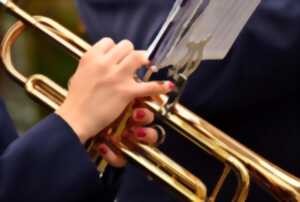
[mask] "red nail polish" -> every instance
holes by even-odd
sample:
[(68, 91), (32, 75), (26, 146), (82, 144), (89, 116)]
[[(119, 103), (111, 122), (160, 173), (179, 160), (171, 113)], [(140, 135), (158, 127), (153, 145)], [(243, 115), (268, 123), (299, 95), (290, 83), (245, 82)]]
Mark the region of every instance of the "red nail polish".
[(142, 138), (146, 136), (146, 132), (145, 129), (141, 128), (138, 128), (136, 131), (137, 136), (140, 138)]
[(170, 90), (174, 90), (175, 88), (175, 84), (173, 82), (169, 81), (168, 84), (168, 86)]
[(105, 146), (100, 146), (99, 148), (99, 152), (103, 155), (105, 155), (107, 152), (107, 148), (103, 147)]
[(138, 110), (136, 113), (136, 119), (143, 119), (145, 116), (145, 112), (142, 110)]

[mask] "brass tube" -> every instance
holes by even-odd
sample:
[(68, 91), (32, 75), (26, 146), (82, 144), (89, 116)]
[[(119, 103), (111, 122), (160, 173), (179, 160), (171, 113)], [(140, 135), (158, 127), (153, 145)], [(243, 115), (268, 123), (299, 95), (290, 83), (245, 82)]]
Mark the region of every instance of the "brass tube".
[[(156, 99), (144, 101), (145, 106), (151, 110), (164, 122), (170, 127), (197, 146), (217, 159), (225, 165), (225, 170), (216, 188), (211, 197), (207, 197), (205, 185), (195, 176), (153, 147), (137, 143), (128, 143), (123, 141), (113, 144), (129, 158), (170, 187), (187, 201), (214, 201), (219, 190), (228, 173), (232, 170), (237, 176), (238, 184), (233, 201), (245, 201), (248, 193), (250, 181), (249, 175), (268, 191), (276, 198), (281, 201), (300, 201), (299, 186), (300, 188), (300, 180), (272, 164), (193, 113), (180, 104), (175, 104), (171, 110), (166, 111), (165, 105), (167, 97), (163, 95)], [(0, 2), (8, 11), (21, 20), (11, 27), (3, 39), (1, 51), (1, 56), (5, 67), (8, 73), (24, 87), (34, 97), (54, 109), (58, 108), (67, 95), (67, 91), (45, 76), (37, 74), (27, 77), (20, 73), (15, 67), (12, 61), (11, 54), (11, 48), (19, 36), (28, 25), (48, 36), (60, 45), (78, 59), (92, 46), (90, 45), (51, 19), (39, 16), (32, 16), (27, 13), (9, 0), (0, 0)], [(118, 123), (114, 123), (110, 129), (120, 135), (126, 126), (130, 111), (124, 112)], [(92, 159), (98, 162), (98, 156), (96, 148), (101, 138), (95, 137), (88, 146), (88, 151)], [(100, 170), (103, 171), (103, 164), (99, 164)]]

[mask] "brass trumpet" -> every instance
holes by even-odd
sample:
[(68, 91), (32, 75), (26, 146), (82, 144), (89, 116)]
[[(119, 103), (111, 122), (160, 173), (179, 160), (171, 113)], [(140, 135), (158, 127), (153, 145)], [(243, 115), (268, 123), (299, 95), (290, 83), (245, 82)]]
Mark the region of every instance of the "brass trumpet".
[[(137, 143), (132, 147), (130, 143), (122, 140), (114, 145), (129, 158), (147, 171), (170, 187), (187, 201), (199, 202), (204, 201), (215, 201), (218, 193), (229, 172), (232, 171), (237, 175), (238, 184), (233, 201), (245, 201), (248, 193), (250, 181), (250, 176), (254, 179), (277, 199), (281, 201), (300, 201), (300, 180), (274, 165), (253, 152), (181, 105), (176, 104), (166, 111), (167, 96), (163, 95), (158, 99), (145, 100), (144, 104), (159, 117), (162, 121), (203, 150), (212, 155), (224, 164), (224, 170), (218, 182), (208, 197), (205, 185), (196, 177), (163, 154), (158, 149), (145, 145)], [(40, 32), (45, 34), (60, 45), (74, 56), (75, 58), (80, 59), (83, 55), (91, 46), (87, 43), (54, 21), (48, 18), (39, 16), (31, 16), (11, 1), (9, 0), (0, 0), (0, 2), (6, 9), (20, 20), (13, 25), (6, 34), (3, 40), (1, 48), (1, 56), (5, 67), (8, 73), (27, 90), (29, 94), (38, 99), (55, 110), (64, 100), (67, 95), (67, 91), (45, 76), (37, 74), (26, 77), (17, 70), (12, 62), (11, 53), (12, 46), (27, 26), (29, 26)], [(100, 172), (104, 172), (105, 162), (100, 160), (96, 150), (99, 140), (96, 136), (87, 146), (87, 150), (91, 157), (97, 164)], [(124, 130), (128, 118), (130, 114), (130, 109), (127, 109), (119, 119), (118, 124), (114, 123), (111, 127), (110, 133), (118, 135)]]

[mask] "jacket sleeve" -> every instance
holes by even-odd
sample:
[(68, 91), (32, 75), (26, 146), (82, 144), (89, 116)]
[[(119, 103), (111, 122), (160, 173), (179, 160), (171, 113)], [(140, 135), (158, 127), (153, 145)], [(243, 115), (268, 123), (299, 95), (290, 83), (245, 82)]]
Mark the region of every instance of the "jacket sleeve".
[(88, 201), (97, 195), (100, 201), (113, 201), (104, 197), (104, 187), (98, 176), (96, 168), (89, 158), (84, 148), (73, 131), (64, 120), (55, 114), (52, 114), (45, 119), (30, 130), (24, 135), (18, 138), (10, 144), (0, 157), (0, 201), (70, 201)]

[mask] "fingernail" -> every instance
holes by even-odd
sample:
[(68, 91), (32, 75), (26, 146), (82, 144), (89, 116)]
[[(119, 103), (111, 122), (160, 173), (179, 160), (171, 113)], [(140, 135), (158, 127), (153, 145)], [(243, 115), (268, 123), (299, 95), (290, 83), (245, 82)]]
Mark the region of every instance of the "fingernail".
[(107, 152), (107, 148), (103, 146), (99, 146), (99, 152), (103, 155), (105, 155)]
[(168, 87), (170, 90), (174, 90), (175, 88), (175, 84), (173, 82), (169, 81), (167, 85), (168, 85)]
[(136, 119), (143, 119), (145, 116), (145, 112), (142, 110), (138, 110), (136, 113)]
[(136, 133), (137, 137), (142, 138), (146, 136), (146, 132), (145, 129), (141, 128), (138, 128), (136, 131)]

